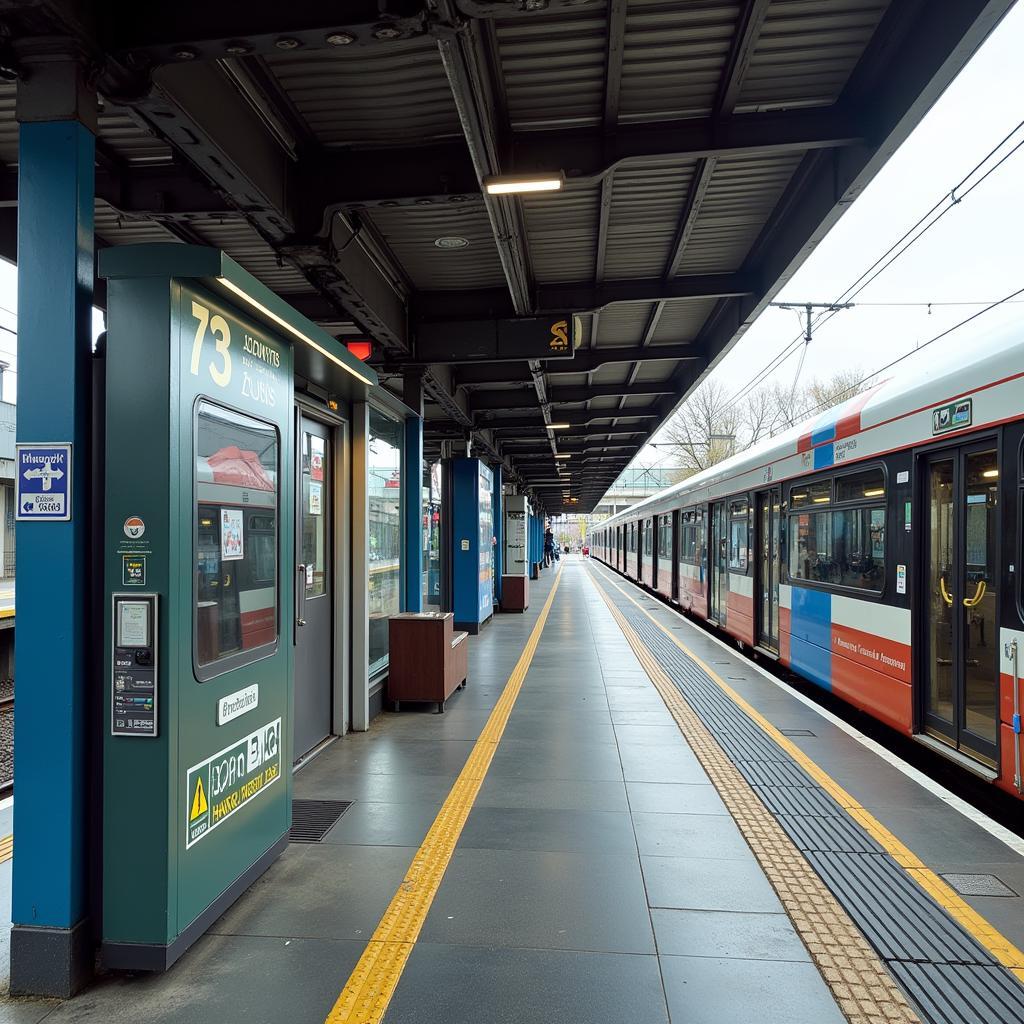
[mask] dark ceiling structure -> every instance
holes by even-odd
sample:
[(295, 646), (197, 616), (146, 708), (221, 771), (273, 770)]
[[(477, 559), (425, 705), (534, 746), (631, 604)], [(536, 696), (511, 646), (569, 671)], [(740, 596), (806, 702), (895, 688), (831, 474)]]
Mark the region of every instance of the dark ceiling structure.
[[(396, 393), (426, 396), (426, 450), (436, 455), (442, 441), (471, 439), (476, 452), (499, 463), (550, 512), (589, 511), (647, 440), (751, 323), (913, 128), (1011, 5), (1013, 0), (309, 0), (147, 4), (131, 0), (0, 0), (0, 251), (12, 258), (17, 194), (16, 82), (57, 39), (91, 62), (99, 97), (96, 232), (98, 245), (175, 240), (217, 246), (337, 337), (373, 339), (375, 365)], [(424, 359), (419, 343), (468, 323), (575, 314), (583, 325), (574, 358)], [(491, 196), (482, 185), (490, 176), (563, 173), (560, 192)]]

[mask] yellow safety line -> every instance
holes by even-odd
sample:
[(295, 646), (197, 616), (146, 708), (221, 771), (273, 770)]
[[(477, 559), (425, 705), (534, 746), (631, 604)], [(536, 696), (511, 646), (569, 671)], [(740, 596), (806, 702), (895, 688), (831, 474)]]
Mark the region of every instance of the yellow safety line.
[(13, 858), (13, 833), (0, 838), (0, 865)]
[(602, 576), (636, 607), (694, 662), (752, 719), (843, 807), (908, 873), (926, 892), (999, 961), (1024, 982), (1024, 953), (967, 903), (947, 884), (824, 770), (725, 682), (717, 673), (635, 600), (613, 579), (600, 569)]
[(0, 609), (0, 618), (15, 617), (15, 612), (14, 608), (9, 609)]
[(378, 1024), (382, 1019), (397, 986), (492, 760), (524, 681), (541, 636), (560, 581), (560, 566), (551, 590), (524, 649), (467, 760), (412, 862), (408, 871), (326, 1020), (326, 1024)]

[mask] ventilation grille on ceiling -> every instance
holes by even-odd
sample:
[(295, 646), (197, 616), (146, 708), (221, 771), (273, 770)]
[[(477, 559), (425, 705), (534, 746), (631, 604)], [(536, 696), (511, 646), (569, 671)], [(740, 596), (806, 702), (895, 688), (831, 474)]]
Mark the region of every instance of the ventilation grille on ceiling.
[(352, 801), (312, 800), (292, 800), (292, 824), (289, 834), (289, 841), (293, 843), (319, 843), (349, 807)]

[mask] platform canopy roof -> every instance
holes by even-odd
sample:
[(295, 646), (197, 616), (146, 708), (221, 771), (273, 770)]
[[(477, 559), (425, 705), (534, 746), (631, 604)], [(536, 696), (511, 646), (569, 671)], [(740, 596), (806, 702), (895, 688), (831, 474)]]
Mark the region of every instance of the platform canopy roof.
[[(435, 454), (443, 439), (472, 437), (476, 451), (503, 464), (551, 512), (589, 510), (651, 435), (751, 323), (925, 113), (1010, 6), (1013, 0), (340, 0), (142, 3), (137, 0), (0, 0), (0, 159), (3, 163), (0, 245), (13, 258), (18, 154), (14, 80), (63, 39), (93, 67), (99, 97), (96, 230), (98, 245), (169, 239), (216, 246), (337, 337), (373, 339), (373, 363), (396, 392), (420, 379), (427, 397), (427, 453)], [(575, 358), (485, 360), (476, 341), (523, 317), (571, 320), (581, 314)], [(560, 192), (490, 196), (484, 180), (510, 174), (564, 174)]]

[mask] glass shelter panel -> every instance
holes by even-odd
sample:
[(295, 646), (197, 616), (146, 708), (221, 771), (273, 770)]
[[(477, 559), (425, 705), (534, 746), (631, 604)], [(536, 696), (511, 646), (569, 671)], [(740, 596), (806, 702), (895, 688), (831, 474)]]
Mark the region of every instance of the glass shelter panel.
[(372, 406), (369, 412), (368, 464), (369, 560), (369, 669), (371, 677), (386, 668), (388, 661), (388, 618), (400, 611), (401, 543), (401, 465), (404, 436), (403, 424)]

